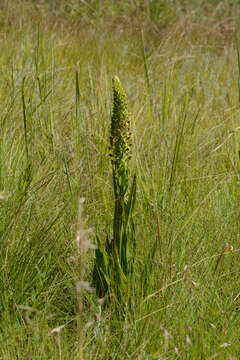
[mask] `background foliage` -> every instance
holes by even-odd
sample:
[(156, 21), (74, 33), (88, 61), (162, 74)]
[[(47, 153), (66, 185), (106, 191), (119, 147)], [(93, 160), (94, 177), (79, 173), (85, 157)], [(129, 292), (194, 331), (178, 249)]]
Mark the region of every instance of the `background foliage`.
[[(0, 131), (0, 250), (0, 360), (23, 359), (235, 359), (239, 358), (239, 192), (239, 113), (240, 89), (238, 56), (240, 5), (238, 1), (190, 0), (179, 1), (135, 0), (56, 1), (4, 0), (0, 2)], [(88, 291), (94, 253), (91, 248), (80, 262), (76, 242), (80, 230), (93, 227), (92, 242), (96, 233), (104, 239), (112, 223), (114, 204), (109, 155), (109, 130), (112, 99), (111, 80), (117, 73), (129, 98), (133, 138), (131, 167), (138, 180), (137, 200), (135, 209), (136, 255), (133, 286), (125, 320), (119, 323), (110, 307), (107, 311), (94, 293)], [(85, 222), (78, 220), (78, 197), (84, 197)]]

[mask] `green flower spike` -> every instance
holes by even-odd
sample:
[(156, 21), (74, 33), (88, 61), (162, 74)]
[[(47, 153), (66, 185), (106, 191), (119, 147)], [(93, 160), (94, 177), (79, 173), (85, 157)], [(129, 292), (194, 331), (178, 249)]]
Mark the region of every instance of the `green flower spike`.
[(113, 79), (113, 107), (111, 119), (110, 149), (110, 153), (112, 161), (113, 174), (115, 197), (124, 196), (127, 190), (128, 184), (128, 160), (130, 159), (131, 155), (130, 151), (131, 147), (131, 138), (130, 127), (129, 114), (127, 108), (127, 97), (118, 77), (115, 76)]

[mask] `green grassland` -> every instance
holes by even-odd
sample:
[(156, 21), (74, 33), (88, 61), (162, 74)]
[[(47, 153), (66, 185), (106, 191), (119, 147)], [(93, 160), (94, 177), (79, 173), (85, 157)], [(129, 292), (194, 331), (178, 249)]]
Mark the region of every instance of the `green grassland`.
[[(0, 360), (131, 359), (135, 360), (180, 359), (240, 359), (240, 159), (240, 62), (238, 58), (240, 1), (174, 0), (146, 0), (32, 1), (2, 0), (0, 6), (0, 286)], [(95, 293), (87, 291), (85, 281), (91, 283), (91, 274), (94, 263), (94, 250), (90, 249), (80, 257), (76, 239), (79, 230), (91, 229), (90, 240), (96, 244), (96, 236), (104, 242), (107, 235), (111, 236), (114, 202), (109, 144), (110, 122), (112, 107), (112, 77), (119, 77), (128, 97), (133, 142), (130, 172), (137, 175), (137, 195), (134, 215), (136, 246), (134, 272), (124, 319), (115, 316), (114, 306), (102, 305)], [(78, 208), (79, 198), (85, 198), (85, 202)]]

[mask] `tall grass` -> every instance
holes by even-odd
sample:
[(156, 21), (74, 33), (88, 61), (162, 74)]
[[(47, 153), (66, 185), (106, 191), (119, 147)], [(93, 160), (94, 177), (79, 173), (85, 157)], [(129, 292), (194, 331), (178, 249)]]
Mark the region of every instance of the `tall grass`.
[[(105, 7), (102, 1), (40, 2), (10, 0), (2, 2), (0, 8), (1, 77), (0, 98), (0, 238), (1, 242), (0, 261), (0, 359), (135, 359), (239, 359), (239, 287), (239, 161), (238, 154), (239, 102), (238, 65), (234, 34), (238, 29), (239, 6), (237, 2), (172, 2), (142, 1), (108, 1)], [(109, 157), (109, 127), (112, 108), (112, 75), (117, 73), (128, 97), (128, 109), (131, 114), (132, 147), (131, 172), (137, 176), (137, 199), (134, 212), (136, 251), (131, 283), (131, 291), (127, 292), (128, 303), (121, 318), (113, 315), (114, 307), (104, 306), (95, 293), (88, 293), (94, 261), (94, 252), (90, 251), (80, 258), (76, 242), (76, 230), (93, 228), (101, 241), (105, 241), (107, 231), (112, 241), (115, 197), (112, 180), (112, 166)], [(80, 195), (85, 199), (83, 223), (78, 220), (78, 201)]]

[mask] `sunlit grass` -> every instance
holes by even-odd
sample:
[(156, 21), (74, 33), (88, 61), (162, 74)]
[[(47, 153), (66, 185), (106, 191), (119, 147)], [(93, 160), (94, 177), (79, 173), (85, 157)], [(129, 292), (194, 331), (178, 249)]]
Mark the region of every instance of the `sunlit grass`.
[[(190, 2), (184, 7), (181, 2), (169, 2), (169, 6), (160, 7), (161, 1), (143, 1), (139, 8), (134, 1), (110, 2), (105, 8), (101, 1), (41, 2), (4, 0), (0, 10), (1, 76), (0, 99), (0, 242), (0, 306), (1, 310), (0, 335), (0, 359), (176, 359), (225, 358), (231, 360), (239, 357), (239, 191), (239, 75), (236, 49), (239, 5), (228, 2)], [(77, 269), (81, 264), (77, 256), (76, 233), (79, 229), (78, 212), (79, 197), (84, 197), (84, 229), (93, 228), (93, 235), (105, 240), (113, 220), (114, 204), (111, 162), (109, 158), (109, 143), (112, 102), (112, 76), (117, 73), (127, 94), (131, 118), (132, 146), (131, 173), (137, 175), (137, 199), (134, 216), (136, 245), (136, 254), (131, 293), (122, 322), (111, 314), (114, 308), (106, 306), (92, 293), (83, 292), (79, 304), (76, 294), (76, 284), (83, 281), (85, 285), (90, 283), (95, 253), (89, 250), (84, 269)], [(84, 338), (79, 332), (82, 326)]]

